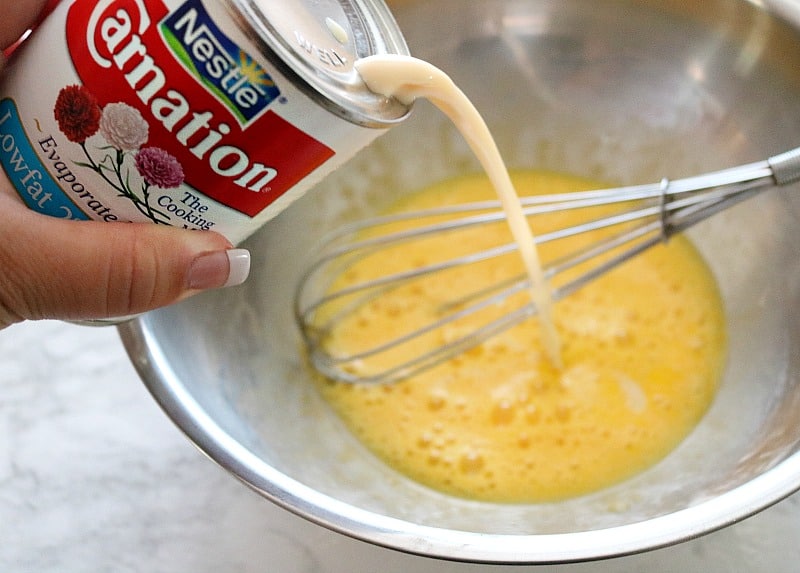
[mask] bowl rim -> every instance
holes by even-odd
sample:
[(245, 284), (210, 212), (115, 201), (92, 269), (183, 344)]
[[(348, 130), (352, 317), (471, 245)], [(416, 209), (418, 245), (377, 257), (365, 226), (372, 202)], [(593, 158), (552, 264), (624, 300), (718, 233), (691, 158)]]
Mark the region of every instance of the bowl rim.
[(730, 491), (675, 512), (643, 521), (614, 527), (569, 533), (543, 534), (490, 534), (453, 530), (418, 524), (359, 508), (312, 489), (266, 463), (238, 442), (211, 419), (174, 372), (148, 320), (148, 314), (118, 326), (118, 332), (129, 357), (148, 390), (165, 413), (190, 441), (213, 461), (259, 494), (281, 507), (309, 521), (341, 534), (382, 547), (416, 555), (463, 562), (493, 564), (555, 564), (619, 557), (674, 545), (728, 526), (759, 512), (800, 490), (800, 452), (796, 452), (756, 478)]
[[(239, 443), (210, 418), (173, 371), (145, 315), (117, 326), (124, 347), (145, 386), (165, 413), (186, 437), (213, 461), (259, 494), (281, 507), (311, 522), (352, 538), (405, 553), (462, 562), (493, 564), (551, 564), (577, 562), (625, 556), (678, 544), (734, 524), (771, 506), (800, 490), (800, 452), (793, 453), (761, 475), (730, 491), (675, 512), (647, 520), (615, 527), (570, 533), (517, 535), (476, 533), (426, 526), (364, 510), (314, 490), (267, 464)], [(795, 0), (763, 0), (758, 7), (800, 30), (800, 4)]]

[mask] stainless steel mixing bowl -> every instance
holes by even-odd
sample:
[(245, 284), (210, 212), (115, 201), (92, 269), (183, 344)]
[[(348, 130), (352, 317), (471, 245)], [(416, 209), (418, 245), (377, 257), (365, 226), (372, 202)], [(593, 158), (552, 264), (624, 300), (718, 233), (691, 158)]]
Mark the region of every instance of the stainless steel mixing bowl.
[[(254, 253), (254, 273), (244, 287), (206, 294), (121, 327), (123, 342), (150, 391), (177, 425), (216, 462), (269, 499), (321, 525), (376, 544), (423, 555), (480, 562), (533, 563), (590, 559), (629, 553), (672, 544), (733, 523), (789, 495), (800, 485), (800, 189), (775, 190), (700, 225), (691, 234), (716, 274), (724, 296), (730, 339), (729, 362), (718, 398), (695, 432), (660, 464), (630, 480), (598, 493), (560, 503), (508, 505), (464, 501), (433, 492), (396, 474), (363, 449), (314, 391), (292, 317), (291, 299), (305, 253), (321, 232), (380, 207), (393, 196), (477, 166), (464, 143), (443, 117), (423, 102), (408, 122), (389, 133), (252, 238), (247, 245)], [(393, 5), (413, 52), (445, 69), (482, 110), (511, 166), (552, 169), (624, 184), (659, 181), (754, 160), (800, 145), (800, 4), (787, 1), (710, 0), (705, 2), (558, 0), (406, 0)]]

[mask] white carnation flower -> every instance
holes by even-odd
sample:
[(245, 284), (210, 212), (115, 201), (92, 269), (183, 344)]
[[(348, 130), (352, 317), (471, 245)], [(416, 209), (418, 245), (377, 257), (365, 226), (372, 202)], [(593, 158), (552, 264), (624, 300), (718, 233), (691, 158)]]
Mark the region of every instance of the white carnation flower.
[(107, 142), (116, 148), (123, 151), (133, 151), (137, 150), (146, 143), (149, 135), (149, 125), (138, 110), (127, 104), (120, 102), (106, 105), (103, 109), (99, 127), (101, 134)]

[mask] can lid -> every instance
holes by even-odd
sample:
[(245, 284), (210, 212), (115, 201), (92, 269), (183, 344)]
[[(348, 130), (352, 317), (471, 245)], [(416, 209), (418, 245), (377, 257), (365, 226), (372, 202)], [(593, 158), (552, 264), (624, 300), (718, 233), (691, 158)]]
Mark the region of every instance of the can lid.
[(354, 68), (355, 61), (371, 55), (388, 54), (409, 55), (408, 47), (391, 13), (382, 0), (229, 0), (229, 4), (253, 41), (265, 48), (264, 52), (283, 72), (296, 77), (309, 86), (308, 94), (331, 111), (352, 122), (371, 127), (388, 127), (404, 119), (410, 111), (409, 107), (396, 100), (375, 94), (368, 89)]

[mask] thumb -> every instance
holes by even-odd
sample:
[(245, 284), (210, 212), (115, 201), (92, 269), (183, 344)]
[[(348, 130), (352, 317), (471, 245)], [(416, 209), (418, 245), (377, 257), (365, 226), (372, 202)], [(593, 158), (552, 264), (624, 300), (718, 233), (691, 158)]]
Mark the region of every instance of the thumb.
[(66, 221), (35, 213), (10, 196), (0, 193), (0, 210), (3, 220), (0, 226), (0, 328), (25, 319), (90, 319), (119, 317), (143, 312), (175, 302), (202, 290), (239, 284), (245, 280), (249, 271), (250, 260), (248, 251), (236, 249), (222, 236), (213, 232), (184, 230), (152, 224), (89, 222)]

